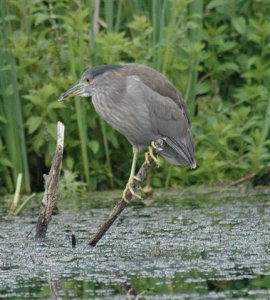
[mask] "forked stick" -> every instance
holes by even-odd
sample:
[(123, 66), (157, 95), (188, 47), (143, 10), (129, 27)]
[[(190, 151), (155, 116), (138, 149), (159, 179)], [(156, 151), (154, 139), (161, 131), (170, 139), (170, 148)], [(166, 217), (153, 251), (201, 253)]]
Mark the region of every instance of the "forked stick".
[(140, 187), (142, 183), (146, 177), (152, 166), (157, 160), (157, 154), (163, 150), (163, 140), (159, 139), (151, 143), (152, 151), (146, 153), (145, 160), (143, 164), (139, 170), (136, 176), (132, 181), (130, 185), (132, 189), (126, 188), (124, 193), (121, 199), (115, 206), (107, 219), (100, 227), (90, 240), (88, 245), (95, 246), (98, 242), (104, 235), (117, 218), (128, 204), (134, 194)]

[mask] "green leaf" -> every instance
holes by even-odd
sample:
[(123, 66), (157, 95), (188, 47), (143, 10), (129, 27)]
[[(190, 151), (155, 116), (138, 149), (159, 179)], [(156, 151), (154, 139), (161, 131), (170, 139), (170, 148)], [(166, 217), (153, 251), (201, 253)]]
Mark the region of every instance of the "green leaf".
[(99, 144), (98, 142), (94, 140), (90, 140), (88, 144), (94, 155), (97, 154), (100, 148)]
[(65, 163), (68, 169), (71, 170), (73, 169), (74, 165), (74, 158), (70, 155), (68, 155), (65, 160)]
[(50, 102), (52, 103), (48, 104), (47, 109), (48, 113), (50, 110), (64, 108), (65, 106), (62, 102), (56, 101), (54, 102)]
[(213, 8), (216, 8), (222, 6), (226, 6), (228, 4), (227, 0), (212, 0), (212, 2), (211, 0), (207, 6), (208, 11), (209, 10)]
[(40, 105), (41, 101), (40, 97), (38, 95), (34, 94), (30, 94), (28, 95), (24, 95), (23, 98), (24, 98), (31, 101), (32, 103), (36, 105)]
[(241, 16), (242, 17), (235, 18), (232, 20), (232, 24), (235, 29), (238, 33), (242, 35), (245, 34), (246, 30), (246, 23), (245, 19)]
[(7, 167), (11, 167), (12, 169), (13, 165), (11, 162), (9, 162), (11, 161), (4, 157), (1, 157), (0, 161), (0, 165), (6, 166)]
[(37, 26), (45, 21), (49, 19), (49, 15), (48, 14), (40, 13), (36, 13), (35, 16), (36, 17), (35, 26)]
[(7, 123), (7, 119), (3, 116), (0, 115), (0, 123), (8, 124)]
[(206, 93), (210, 92), (212, 87), (211, 86), (211, 82), (208, 80), (197, 84), (196, 83), (195, 89), (196, 87), (196, 95), (206, 94)]
[(31, 117), (27, 120), (26, 125), (28, 127), (29, 133), (30, 134), (34, 132), (39, 128), (41, 124), (43, 119), (41, 118), (43, 117), (37, 116), (33, 116)]
[(56, 123), (51, 123), (47, 124), (47, 130), (50, 136), (54, 139), (56, 139), (57, 127)]
[(232, 62), (227, 62), (218, 66), (217, 67), (218, 70), (221, 71), (225, 71), (230, 70), (238, 72), (239, 70), (239, 68), (237, 64)]

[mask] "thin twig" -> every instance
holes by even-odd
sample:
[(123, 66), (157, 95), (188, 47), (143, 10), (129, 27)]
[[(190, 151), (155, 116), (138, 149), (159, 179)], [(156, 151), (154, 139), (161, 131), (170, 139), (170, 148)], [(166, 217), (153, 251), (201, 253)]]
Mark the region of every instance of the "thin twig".
[(256, 174), (254, 173), (250, 173), (252, 174), (248, 174), (241, 178), (231, 183), (230, 186), (237, 186), (244, 183), (248, 182), (252, 180)]
[(153, 149), (153, 153), (154, 157), (148, 154), (147, 152), (145, 160), (143, 164), (136, 175), (136, 179), (133, 179), (130, 185), (132, 189), (127, 188), (126, 188), (121, 200), (117, 203), (108, 217), (89, 241), (89, 245), (95, 246), (108, 230), (117, 218), (125, 208), (128, 204), (128, 203), (132, 198), (134, 194), (130, 191), (136, 192), (140, 188), (141, 184), (145, 179), (152, 166), (156, 160), (156, 157), (159, 152), (163, 150), (163, 140), (160, 139), (153, 142), (154, 146)]

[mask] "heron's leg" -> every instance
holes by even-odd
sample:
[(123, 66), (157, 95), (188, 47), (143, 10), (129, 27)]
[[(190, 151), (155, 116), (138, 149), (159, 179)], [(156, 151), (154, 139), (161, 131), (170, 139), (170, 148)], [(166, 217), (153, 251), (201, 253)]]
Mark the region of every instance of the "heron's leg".
[(148, 163), (149, 163), (148, 157), (150, 156), (155, 162), (159, 168), (160, 165), (158, 157), (155, 155), (153, 149), (156, 149), (156, 147), (154, 143), (152, 141), (151, 146), (148, 147), (148, 151), (149, 150), (146, 154), (145, 152), (145, 158)]
[(129, 184), (130, 184), (132, 180), (135, 175), (136, 168), (136, 164), (139, 152), (139, 149), (133, 146), (133, 157), (131, 169), (129, 178), (128, 183)]
[(141, 197), (135, 193), (131, 186), (132, 180), (134, 179), (138, 181), (142, 181), (140, 179), (135, 176), (136, 164), (139, 152), (139, 149), (133, 146), (133, 157), (131, 169), (129, 179), (125, 189), (123, 193), (123, 197), (125, 200), (125, 194), (127, 190), (129, 190), (133, 196), (137, 197), (137, 198), (141, 199)]

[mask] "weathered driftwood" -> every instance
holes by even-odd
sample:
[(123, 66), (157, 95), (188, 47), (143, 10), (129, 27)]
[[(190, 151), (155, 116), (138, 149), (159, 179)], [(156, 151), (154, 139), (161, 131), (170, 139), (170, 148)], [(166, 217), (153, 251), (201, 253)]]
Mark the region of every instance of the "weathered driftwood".
[[(124, 193), (121, 199), (115, 206), (105, 222), (101, 226), (89, 241), (89, 245), (95, 246), (107, 231), (128, 204), (131, 199), (133, 195), (130, 189), (126, 188)], [(139, 170), (136, 176), (136, 180), (135, 177), (130, 184), (132, 189), (135, 193), (140, 187), (142, 182), (143, 182), (155, 161), (158, 153), (163, 150), (163, 140), (160, 139), (153, 142), (152, 151), (154, 155), (146, 154), (144, 163)]]
[(64, 132), (65, 126), (60, 122), (58, 122), (57, 127), (57, 143), (56, 150), (54, 156), (49, 174), (47, 175), (44, 174), (45, 186), (45, 190), (42, 201), (36, 228), (36, 236), (35, 234), (36, 239), (40, 239), (45, 238), (49, 222), (50, 222), (53, 210), (55, 206), (57, 198), (57, 186), (62, 165), (62, 160), (64, 145)]

